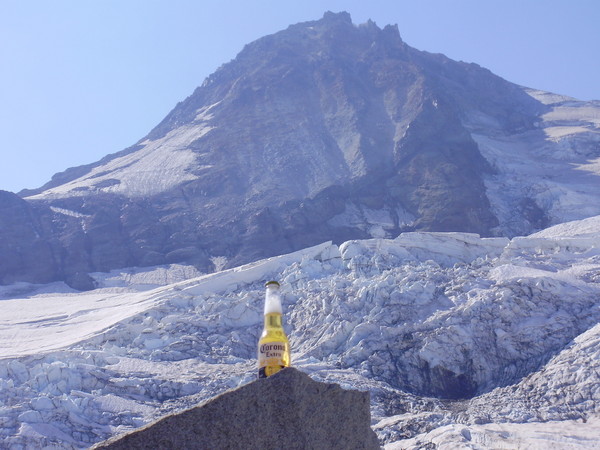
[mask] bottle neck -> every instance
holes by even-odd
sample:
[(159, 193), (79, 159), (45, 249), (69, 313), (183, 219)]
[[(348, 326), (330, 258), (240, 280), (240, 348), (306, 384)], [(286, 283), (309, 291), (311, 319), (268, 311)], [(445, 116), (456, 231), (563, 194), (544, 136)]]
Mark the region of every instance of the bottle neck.
[(281, 297), (279, 291), (279, 286), (268, 286), (265, 295), (264, 314), (277, 313), (283, 313), (281, 301)]
[(264, 324), (266, 328), (282, 328), (282, 314), (278, 313), (268, 313), (264, 315)]

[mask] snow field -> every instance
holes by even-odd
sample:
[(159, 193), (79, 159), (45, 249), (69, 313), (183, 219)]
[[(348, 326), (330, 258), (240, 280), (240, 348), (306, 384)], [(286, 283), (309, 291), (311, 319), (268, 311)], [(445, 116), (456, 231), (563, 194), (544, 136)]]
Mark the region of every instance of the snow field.
[[(0, 301), (0, 317), (12, 318), (0, 322), (0, 337), (5, 346), (0, 364), (0, 430), (3, 445), (12, 448), (83, 448), (118, 433), (136, 428), (164, 414), (188, 407), (256, 378), (256, 343), (261, 330), (265, 280), (280, 280), (285, 322), (292, 348), (292, 364), (310, 374), (313, 378), (371, 392), (373, 425), (383, 444), (401, 446), (429, 442), (451, 446), (517, 445), (525, 439), (541, 439), (542, 421), (553, 420), (557, 423), (543, 432), (544, 441), (560, 445), (600, 442), (600, 431), (586, 425), (578, 435), (576, 425), (599, 417), (600, 287), (600, 230), (594, 233), (589, 221), (546, 231), (546, 237), (487, 239), (464, 233), (407, 233), (394, 240), (376, 239), (343, 243), (339, 248), (330, 243), (202, 277), (181, 267), (159, 268), (149, 272), (96, 274), (103, 289), (86, 293), (43, 293), (26, 298)], [(168, 280), (177, 282), (148, 290), (157, 283)], [(564, 441), (567, 430), (574, 438)]]
[[(596, 195), (600, 170), (600, 104), (596, 102), (584, 102), (547, 92), (525, 89), (527, 93), (548, 107), (546, 112), (542, 113), (533, 129), (507, 131), (481, 117), (473, 118), (473, 124), (467, 125), (482, 154), (494, 170), (485, 178), (486, 194), (490, 202), (492, 211), (499, 221), (498, 235), (518, 236), (531, 233), (533, 224), (523, 218), (515, 218), (515, 211), (521, 211), (530, 207), (542, 209), (551, 225), (598, 215), (600, 211), (600, 196)], [(523, 201), (531, 202), (528, 207)]]
[(212, 115), (208, 113), (211, 106), (198, 114), (195, 121), (188, 125), (182, 126), (169, 132), (166, 136), (154, 141), (148, 140), (139, 143), (140, 148), (128, 154), (113, 159), (108, 162), (93, 169), (87, 174), (63, 185), (52, 188), (28, 198), (56, 198), (85, 195), (91, 192), (101, 191), (121, 194), (133, 198), (146, 196), (165, 191), (186, 181), (197, 179), (188, 169), (208, 169), (212, 166), (196, 167), (196, 154), (189, 147), (196, 141), (200, 139), (213, 129), (209, 124)]

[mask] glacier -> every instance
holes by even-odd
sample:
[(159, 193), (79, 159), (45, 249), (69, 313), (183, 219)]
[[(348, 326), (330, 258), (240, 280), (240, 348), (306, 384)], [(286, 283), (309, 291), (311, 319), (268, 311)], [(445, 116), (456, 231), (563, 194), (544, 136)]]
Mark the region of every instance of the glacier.
[(175, 265), (92, 274), (99, 288), (88, 292), (76, 292), (62, 283), (35, 285), (22, 283), (0, 288), (0, 448), (85, 448), (108, 437), (135, 429), (161, 416), (186, 408), (256, 378), (256, 345), (261, 328), (265, 280), (280, 280), (293, 365), (317, 380), (338, 383), (343, 387), (371, 391), (372, 427), (384, 448), (599, 448), (600, 442), (600, 215), (587, 219), (558, 225), (528, 236), (511, 238), (483, 238), (471, 233), (411, 232), (395, 238), (348, 241), (338, 246), (328, 243), (211, 274), (201, 274), (191, 266)]
[(598, 188), (600, 137), (600, 101), (583, 102), (572, 98), (535, 89), (523, 88), (524, 92), (544, 105), (546, 110), (536, 118), (534, 128), (505, 131), (493, 123), (493, 119), (484, 115), (473, 115), (467, 125), (482, 154), (495, 170), (485, 177), (486, 192), (495, 215), (502, 225), (498, 229), (496, 234), (513, 236), (531, 233), (531, 229), (524, 218), (514, 214), (519, 205), (523, 205), (524, 197), (530, 198), (535, 202), (529, 206), (537, 205), (543, 212), (549, 226), (597, 215), (600, 208), (600, 198), (597, 194)]

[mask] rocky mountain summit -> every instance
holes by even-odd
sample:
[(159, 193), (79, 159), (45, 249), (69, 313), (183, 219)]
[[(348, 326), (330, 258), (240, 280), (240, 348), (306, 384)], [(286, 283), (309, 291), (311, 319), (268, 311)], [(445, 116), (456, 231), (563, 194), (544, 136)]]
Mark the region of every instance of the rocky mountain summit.
[(124, 267), (142, 267), (173, 263), (189, 263), (206, 272), (304, 248), (328, 240), (338, 244), (350, 239), (387, 238), (412, 230), (475, 232), (483, 236), (512, 236), (526, 234), (554, 224), (600, 214), (598, 159), (600, 155), (600, 103), (579, 101), (515, 85), (474, 64), (453, 61), (442, 55), (418, 51), (404, 43), (396, 26), (379, 27), (372, 22), (356, 26), (347, 13), (326, 13), (322, 19), (295, 25), (246, 45), (235, 59), (223, 65), (136, 145), (89, 165), (65, 170), (40, 189), (0, 195), (0, 249), (8, 256), (0, 265), (0, 284), (18, 281), (43, 282), (62, 280), (81, 290), (95, 287), (89, 273)]

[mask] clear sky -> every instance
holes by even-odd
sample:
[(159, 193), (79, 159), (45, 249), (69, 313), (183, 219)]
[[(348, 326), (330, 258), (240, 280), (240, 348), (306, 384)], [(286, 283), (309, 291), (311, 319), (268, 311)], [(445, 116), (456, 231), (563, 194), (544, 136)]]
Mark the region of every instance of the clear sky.
[(0, 189), (14, 191), (42, 186), (54, 174), (70, 167), (90, 163), (132, 145), (149, 132), (177, 103), (185, 98), (222, 64), (233, 59), (246, 43), (299, 22), (318, 19), (328, 10), (349, 12), (357, 25), (371, 19), (379, 25), (398, 24), (401, 36), (407, 44), (420, 50), (444, 54), (453, 59), (476, 63), (512, 82), (575, 97), (582, 100), (600, 99), (600, 0), (254, 0), (0, 0)]

